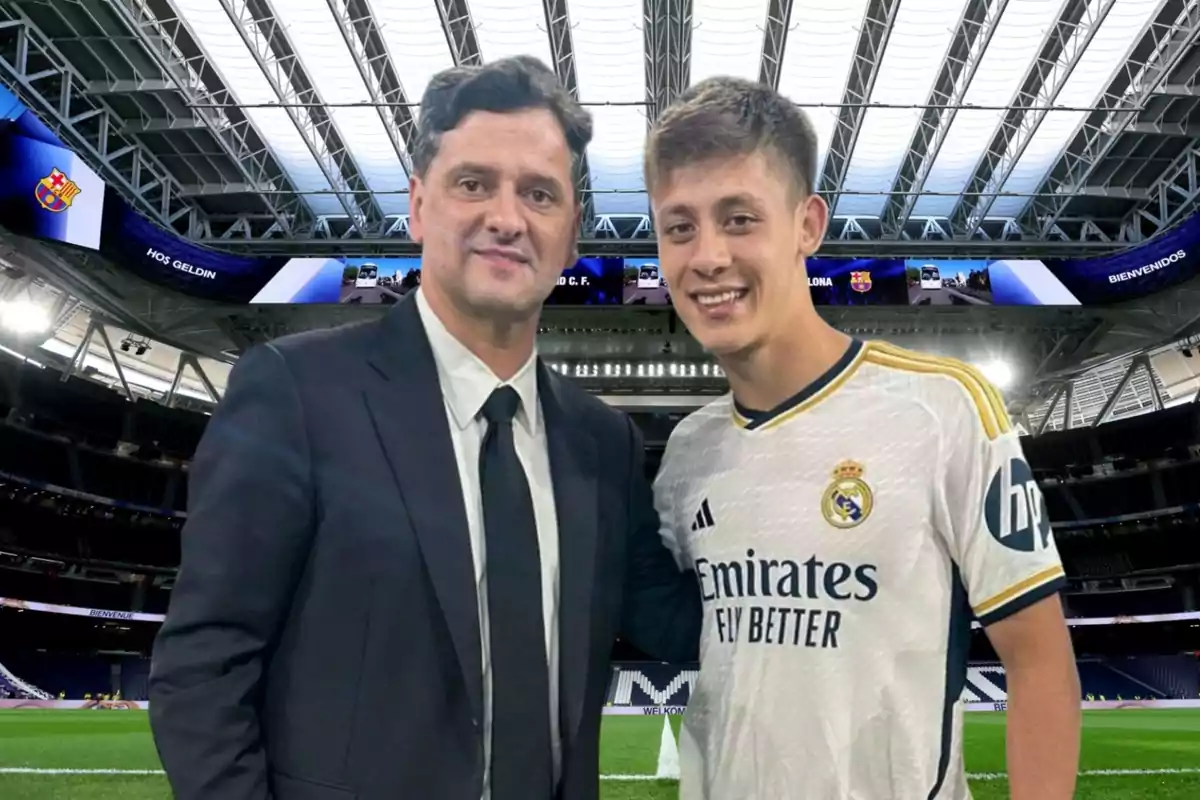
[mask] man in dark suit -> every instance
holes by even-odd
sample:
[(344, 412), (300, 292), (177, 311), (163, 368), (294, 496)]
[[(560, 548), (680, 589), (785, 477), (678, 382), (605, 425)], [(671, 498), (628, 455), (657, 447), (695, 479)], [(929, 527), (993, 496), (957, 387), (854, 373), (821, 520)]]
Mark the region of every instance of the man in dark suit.
[(377, 322), (289, 337), (247, 352), (239, 362), (193, 461), (180, 574), (154, 653), (150, 698), (152, 730), (172, 787), (180, 800), (552, 800), (587, 800), (598, 795), (598, 739), (612, 644), (618, 633), (659, 659), (694, 660), (700, 628), (699, 594), (692, 572), (681, 572), (660, 539), (639, 435), (630, 420), (547, 369), (533, 352), (540, 308), (573, 258), (580, 204), (573, 185), (574, 169), (591, 136), (591, 120), (538, 61), (523, 57), (438, 74), (424, 94), (413, 156), (410, 227), (423, 249), (422, 286)]

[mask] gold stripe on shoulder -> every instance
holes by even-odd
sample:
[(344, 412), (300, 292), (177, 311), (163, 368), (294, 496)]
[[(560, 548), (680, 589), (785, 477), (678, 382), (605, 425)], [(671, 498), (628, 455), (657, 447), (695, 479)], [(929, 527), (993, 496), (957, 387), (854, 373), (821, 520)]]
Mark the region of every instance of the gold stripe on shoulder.
[(871, 342), (872, 353), (884, 356), (888, 363), (882, 365), (903, 370), (942, 374), (955, 378), (970, 394), (989, 437), (993, 439), (1013, 428), (999, 392), (974, 368), (960, 360), (909, 351), (886, 342)]
[(1012, 430), (1012, 425), (1003, 398), (995, 387), (977, 368), (972, 365), (957, 359), (936, 356), (904, 349), (886, 342), (879, 342), (883, 349), (889, 350), (898, 356), (909, 358), (913, 360), (934, 363), (942, 363), (955, 368), (963, 370), (974, 379), (985, 392), (990, 401), (991, 409), (997, 419), (1001, 433), (1006, 433)]
[(1064, 571), (1061, 565), (1055, 564), (1041, 570), (1033, 575), (1019, 581), (1002, 591), (983, 601), (972, 609), (977, 616), (983, 616), (1026, 593), (1035, 589), (1063, 575)]
[(928, 374), (940, 374), (957, 380), (970, 395), (989, 440), (993, 440), (1013, 429), (999, 392), (974, 368), (958, 360), (908, 351), (885, 342), (872, 341), (868, 345), (867, 360), (878, 365), (904, 371)]
[(970, 364), (956, 359), (934, 356), (905, 350), (889, 344), (893, 351), (915, 359), (929, 360), (934, 362), (941, 361), (955, 366), (964, 370), (974, 378), (986, 392), (992, 404), (992, 410), (996, 416), (1002, 433), (1006, 433), (1012, 430), (1011, 420), (1007, 412), (1006, 405), (1001, 395), (992, 382), (987, 379), (978, 368)]

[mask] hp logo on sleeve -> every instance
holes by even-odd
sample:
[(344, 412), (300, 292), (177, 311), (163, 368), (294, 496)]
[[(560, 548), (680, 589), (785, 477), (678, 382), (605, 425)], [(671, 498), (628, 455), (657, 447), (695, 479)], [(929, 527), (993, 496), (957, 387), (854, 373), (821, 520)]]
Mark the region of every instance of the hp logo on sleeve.
[(985, 497), (984, 514), (988, 530), (999, 543), (1011, 549), (1024, 552), (1033, 552), (1047, 548), (1050, 544), (1051, 530), (1045, 506), (1044, 498), (1027, 462), (1020, 458), (1012, 458), (997, 470), (992, 478)]

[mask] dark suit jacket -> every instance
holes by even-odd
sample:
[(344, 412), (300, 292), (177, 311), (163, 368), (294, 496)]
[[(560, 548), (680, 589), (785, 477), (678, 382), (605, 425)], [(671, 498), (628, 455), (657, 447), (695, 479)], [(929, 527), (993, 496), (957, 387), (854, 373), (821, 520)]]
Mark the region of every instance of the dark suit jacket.
[[(250, 351), (238, 362), (191, 465), (188, 520), (182, 535), (182, 563), (165, 622), (156, 641), (150, 684), (150, 716), (154, 737), (172, 787), (180, 800), (480, 800), (483, 772), (481, 657), (472, 559), (461, 489), (433, 356), (414, 302), (409, 298), (377, 322), (289, 337)], [(598, 738), (612, 646), (618, 632), (651, 655), (675, 662), (697, 658), (701, 605), (693, 573), (680, 573), (660, 540), (638, 432), (629, 419), (539, 364), (539, 393), (546, 425), (560, 537), (560, 679), (563, 751), (562, 800), (590, 800), (598, 795)]]

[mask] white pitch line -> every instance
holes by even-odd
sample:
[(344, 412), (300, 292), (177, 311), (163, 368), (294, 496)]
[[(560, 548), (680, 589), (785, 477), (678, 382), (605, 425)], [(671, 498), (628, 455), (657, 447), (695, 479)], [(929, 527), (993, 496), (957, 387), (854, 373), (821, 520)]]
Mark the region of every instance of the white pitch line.
[[(1105, 769), (1080, 771), (1077, 775), (1085, 777), (1114, 776), (1140, 776), (1163, 775), (1181, 775), (1200, 774), (1200, 768), (1162, 768), (1160, 769)], [(1003, 780), (1007, 778), (1006, 773), (968, 773), (967, 777), (972, 780), (979, 781), (990, 781)]]
[(147, 775), (152, 776), (165, 774), (164, 770), (112, 769), (74, 769), (7, 767), (1, 767), (0, 774), (56, 775)]
[[(64, 775), (95, 775), (160, 776), (165, 775), (164, 770), (134, 769), (110, 769), (106, 768), (92, 769), (5, 767), (0, 767), (0, 775), (5, 774), (47, 776)], [(644, 781), (667, 780), (671, 779), (655, 775), (627, 774), (600, 775), (601, 780), (608, 781)]]
[[(8, 767), (0, 767), (0, 774), (51, 775), (107, 775), (160, 776), (166, 774), (161, 770), (129, 769), (75, 769)], [(1117, 769), (1085, 770), (1078, 773), (1081, 777), (1118, 776), (1186, 775), (1200, 774), (1200, 768), (1163, 768), (1161, 769)], [(647, 781), (672, 780), (657, 775), (641, 774), (611, 774), (599, 776), (602, 781)], [(1006, 779), (1006, 773), (968, 773), (967, 778), (976, 781), (993, 781)]]

